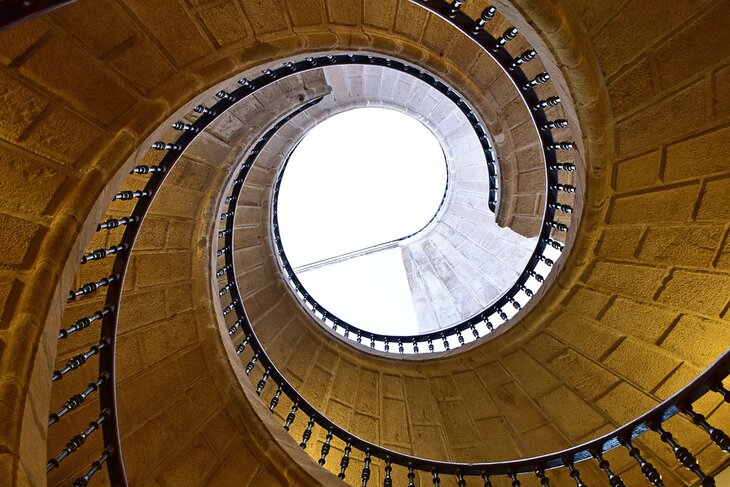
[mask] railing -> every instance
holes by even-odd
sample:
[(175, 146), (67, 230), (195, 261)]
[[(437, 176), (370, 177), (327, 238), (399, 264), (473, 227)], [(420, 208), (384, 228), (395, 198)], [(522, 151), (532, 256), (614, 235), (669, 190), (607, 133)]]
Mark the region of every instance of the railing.
[[(464, 2), (412, 0), (444, 19), (469, 37), (494, 59), (511, 80), (529, 112), (543, 149), (546, 184), (546, 201), (538, 243), (515, 283), (493, 303), (476, 315), (452, 326), (432, 332), (407, 335), (374, 333), (343, 320), (320, 304), (306, 289), (289, 262), (282, 244), (278, 221), (278, 196), (284, 169), (279, 172), (274, 188), (273, 230), (278, 260), (294, 292), (311, 313), (340, 336), (360, 344), (364, 341), (373, 349), (384, 352), (417, 354), (448, 350), (478, 339), (512, 319), (537, 292), (564, 248), (564, 244), (552, 236), (554, 232), (567, 233), (570, 227), (557, 221), (557, 213), (572, 214), (573, 207), (559, 200), (575, 193), (575, 186), (560, 183), (557, 171), (575, 171), (576, 167), (573, 163), (558, 162), (555, 151), (571, 151), (576, 146), (571, 142), (554, 142), (551, 130), (567, 127), (568, 123), (565, 119), (549, 120), (546, 111), (562, 102), (556, 95), (541, 100), (533, 89), (550, 81), (548, 73), (542, 73), (529, 80), (520, 67), (538, 57), (534, 49), (527, 49), (517, 57), (512, 57), (504, 46), (517, 37), (517, 29), (510, 27), (496, 39), (484, 28), (495, 16), (496, 8), (488, 6), (478, 20), (472, 20), (459, 9)], [(329, 56), (315, 61), (320, 67), (340, 63), (358, 63), (385, 66), (417, 77), (446, 96), (460, 108), (474, 129), (482, 144), (488, 163), (490, 186), (490, 209), (495, 212), (497, 187), (494, 155), (487, 133), (474, 112), (457, 92), (428, 73), (396, 60), (354, 54), (346, 56)]]
[[(488, 487), (492, 477), (506, 476), (518, 487), (520, 475), (536, 475), (542, 485), (550, 485), (546, 471), (566, 468), (579, 486), (584, 485), (575, 464), (593, 458), (605, 473), (611, 485), (617, 487), (624, 484), (603, 457), (604, 452), (623, 446), (653, 485), (663, 485), (655, 468), (643, 458), (632, 442), (639, 435), (653, 433), (671, 448), (680, 463), (695, 474), (703, 485), (714, 485), (712, 478), (702, 471), (693, 455), (678, 443), (663, 425), (675, 414), (684, 413), (726, 453), (730, 447), (730, 439), (693, 410), (692, 403), (712, 390), (730, 403), (730, 393), (721, 383), (730, 371), (730, 353), (726, 353), (705, 372), (679, 392), (646, 414), (608, 434), (585, 444), (548, 455), (509, 462), (465, 464), (424, 459), (396, 452), (359, 438), (335, 424), (303, 398), (278, 370), (262, 346), (249, 321), (236, 283), (233, 244), (236, 201), (255, 158), (273, 134), (295, 115), (318, 102), (314, 99), (277, 122), (253, 148), (234, 183), (228, 211), (220, 216), (226, 227), (218, 234), (226, 243), (219, 253), (226, 262), (216, 276), (228, 278), (219, 295), (226, 300), (223, 315), (236, 314), (228, 335), (237, 340), (236, 353), (242, 355), (248, 347), (251, 354), (245, 369), (249, 375), (258, 364), (265, 371), (256, 386), (256, 394), (263, 395), (270, 383), (277, 387), (268, 401), (270, 411), (274, 412), (283, 394), (291, 400), (292, 406), (283, 426), (287, 431), (300, 413), (308, 418), (300, 446), (305, 449), (316, 425), (328, 433), (320, 452), (320, 464), (325, 465), (334, 437), (345, 444), (344, 455), (340, 460), (340, 478), (345, 478), (353, 450), (361, 452), (365, 464), (360, 476), (364, 487), (369, 481), (373, 457), (384, 461), (384, 486), (393, 485), (392, 465), (401, 465), (407, 469), (408, 486), (414, 486), (415, 471), (427, 472), (438, 487), (442, 476), (455, 476), (459, 486), (465, 486), (468, 478), (476, 477)], [(51, 375), (54, 383), (98, 358), (99, 377), (49, 415), (49, 428), (61, 422), (89, 397), (99, 393), (100, 413), (90, 418), (89, 426), (70, 439), (65, 448), (47, 462), (48, 473), (58, 468), (67, 457), (82, 448), (88, 438), (102, 430), (104, 447), (90, 466), (72, 485), (86, 486), (92, 477), (106, 465), (112, 486), (127, 486), (119, 436), (116, 405), (115, 348), (119, 309), (130, 256), (142, 223), (159, 188), (184, 151), (199, 133), (234, 104), (262, 88), (293, 74), (338, 63), (373, 64), (399, 69), (422, 79), (439, 89), (461, 107), (467, 107), (466, 103), (443, 83), (423, 71), (395, 60), (352, 54), (312, 57), (274, 69), (268, 69), (255, 79), (239, 81), (240, 87), (230, 92), (220, 91), (217, 95), (220, 100), (212, 107), (196, 106), (198, 117), (194, 123), (177, 122), (172, 126), (182, 133), (174, 143), (156, 142), (151, 149), (166, 152), (159, 164), (154, 166), (137, 166), (131, 173), (150, 175), (144, 189), (117, 193), (115, 200), (138, 200), (129, 216), (108, 219), (97, 226), (99, 232), (125, 227), (120, 243), (86, 253), (80, 264), (114, 256), (113, 272), (68, 293), (69, 302), (106, 290), (104, 306), (59, 332), (59, 341), (75, 333), (99, 333), (99, 341)], [(557, 162), (554, 151), (573, 148), (570, 142), (553, 142), (550, 130), (565, 126), (566, 120), (548, 121), (543, 110), (559, 103), (556, 97), (539, 100), (532, 88), (549, 80), (547, 73), (527, 80), (518, 66), (536, 57), (531, 49), (514, 59), (502, 47), (516, 36), (516, 29), (509, 29), (496, 40), (483, 29), (495, 13), (490, 6), (475, 22), (460, 12), (461, 0), (452, 2), (417, 0), (420, 4), (442, 17), (479, 43), (508, 73), (529, 107), (545, 150), (548, 196), (540, 242), (525, 271), (513, 288), (489, 311), (501, 316), (504, 312), (500, 307), (510, 304), (516, 307), (515, 289), (528, 295), (528, 279), (543, 280), (535, 270), (540, 262), (546, 263), (543, 251), (547, 245), (562, 249), (562, 244), (550, 238), (552, 229), (567, 231), (567, 227), (555, 221), (555, 210), (570, 212), (570, 207), (557, 201), (558, 191), (572, 192), (571, 187), (557, 183), (556, 170), (575, 170), (575, 165)], [(459, 339), (462, 331), (475, 330), (474, 321), (450, 329)], [(382, 340), (386, 350), (393, 337), (360, 333), (372, 340)], [(436, 337), (424, 334), (413, 342), (415, 353), (420, 339), (430, 343)], [(491, 330), (487, 311), (476, 318)], [(477, 120), (474, 113), (466, 112), (470, 121)], [(446, 334), (438, 334), (447, 349)], [(484, 128), (476, 121), (473, 126), (478, 131)], [(400, 337), (399, 352), (403, 352), (403, 337)], [(483, 131), (485, 154), (489, 148)]]

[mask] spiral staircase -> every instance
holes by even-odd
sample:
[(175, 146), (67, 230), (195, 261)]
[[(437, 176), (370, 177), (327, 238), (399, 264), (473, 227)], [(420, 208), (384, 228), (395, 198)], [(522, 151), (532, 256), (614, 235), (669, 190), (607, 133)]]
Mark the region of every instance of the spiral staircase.
[[(2, 236), (0, 350), (0, 485), (302, 485), (516, 486), (523, 485), (728, 485), (730, 374), (730, 78), (730, 6), (722, 0), (673, 3), (657, 1), (308, 0), (252, 1), (164, 0), (0, 2), (0, 151)], [(421, 233), (403, 239), (413, 269), (449, 267), (420, 288), (427, 306), (449, 297), (457, 308), (453, 322), (412, 335), (374, 333), (336, 316), (303, 286), (282, 247), (276, 211), (282, 175), (292, 151), (316, 124), (349, 109), (367, 106), (387, 107), (417, 118), (437, 136), (446, 156), (451, 178), (442, 208)], [(312, 232), (324, 240), (334, 233), (312, 217)], [(495, 289), (495, 274), (512, 276)]]

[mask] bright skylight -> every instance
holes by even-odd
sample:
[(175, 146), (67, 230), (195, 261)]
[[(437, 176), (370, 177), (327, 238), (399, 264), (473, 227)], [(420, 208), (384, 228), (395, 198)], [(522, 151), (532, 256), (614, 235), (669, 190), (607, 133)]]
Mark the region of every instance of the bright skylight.
[(311, 130), (293, 152), (283, 175), (279, 197), (278, 215), (283, 246), (292, 267), (297, 267), (403, 237), (419, 230), (430, 221), (438, 209), (444, 195), (446, 182), (446, 166), (440, 144), (428, 128), (409, 116), (393, 110), (378, 108), (364, 108), (347, 111), (324, 121)]
[[(308, 292), (322, 305), (341, 319), (373, 332), (401, 334), (416, 333), (418, 329), (407, 277), (399, 249), (393, 246), (374, 253), (357, 254), (361, 250), (407, 236), (418, 231), (431, 221), (441, 204), (446, 188), (446, 164), (441, 146), (429, 129), (411, 117), (393, 110), (378, 108), (365, 108), (351, 110), (334, 116), (318, 125), (307, 134), (292, 154), (283, 175), (278, 200), (278, 218), (282, 245), (291, 264)], [(337, 257), (356, 251), (357, 256), (345, 261)], [(300, 268), (333, 257), (335, 262)]]

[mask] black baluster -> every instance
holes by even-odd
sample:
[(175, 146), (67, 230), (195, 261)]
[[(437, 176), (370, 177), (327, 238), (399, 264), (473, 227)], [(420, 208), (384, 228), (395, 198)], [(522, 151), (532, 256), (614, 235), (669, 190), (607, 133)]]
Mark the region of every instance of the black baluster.
[(591, 451), (591, 455), (598, 461), (599, 466), (604, 472), (607, 476), (611, 487), (625, 487), (625, 486), (622, 480), (619, 476), (612, 472), (609, 462), (603, 458), (602, 453), (597, 450), (595, 451)]
[(506, 298), (512, 305), (516, 310), (520, 310), (521, 309), (521, 305), (519, 303), (515, 298), (511, 296), (507, 296), (507, 298)]
[(557, 250), (562, 251), (564, 250), (564, 246), (562, 243), (551, 238), (543, 238), (542, 241), (546, 243), (548, 245)]
[(539, 282), (543, 282), (544, 281), (544, 277), (540, 274), (539, 274), (532, 270), (528, 270), (524, 272), (526, 273), (526, 274), (532, 277)]
[(315, 415), (311, 416), (305, 429), (302, 436), (302, 441), (299, 445), (302, 449), (306, 449), (308, 441), (310, 439), (315, 422)]
[(89, 427), (69, 440), (62, 451), (54, 458), (48, 460), (46, 468), (46, 473), (47, 473), (59, 467), (61, 462), (69, 455), (77, 450), (84, 444), (86, 440), (92, 433), (100, 428), (102, 423), (108, 418), (110, 413), (108, 409), (104, 409), (97, 419), (89, 423)]
[(240, 327), (244, 322), (244, 318), (242, 317), (241, 317), (229, 328), (228, 333), (229, 337), (231, 337), (238, 331)]
[(248, 363), (245, 370), (246, 375), (249, 375), (250, 373), (253, 369), (258, 360), (259, 356), (259, 352), (257, 351), (252, 357), (250, 361)]
[(294, 72), (297, 70), (295, 66), (292, 62), (285, 62), (284, 61), (283, 66), (289, 70), (289, 71)]
[(465, 340), (460, 330), (457, 330), (456, 332), (458, 343), (459, 341), (460, 346), (465, 344)]
[(561, 232), (568, 232), (569, 228), (568, 226), (559, 222), (547, 220), (545, 223), (546, 226), (557, 230)]
[(531, 49), (525, 51), (518, 57), (515, 60), (508, 69), (513, 70), (517, 67), (531, 60), (536, 56), (536, 52)]
[(370, 338), (370, 348), (375, 349), (375, 339), (373, 335), (371, 335)]
[(383, 483), (383, 487), (392, 487), (393, 485), (392, 479), (391, 476), (392, 469), (390, 457), (386, 457), (386, 462), (384, 470), (385, 471), (385, 475)]
[(229, 204), (235, 202), (237, 198), (235, 195), (229, 195), (231, 196), (227, 196), (224, 201), (224, 204)]
[(250, 89), (254, 86), (252, 84), (248, 79), (244, 78), (243, 78), (238, 80), (238, 84), (242, 86), (243, 87)]
[(236, 99), (233, 95), (229, 93), (224, 90), (221, 90), (216, 93), (216, 97), (220, 98), (221, 99), (231, 101), (235, 101)]
[(404, 353), (404, 349), (403, 342), (401, 338), (399, 338), (398, 341), (398, 350), (400, 354)]
[(516, 28), (510, 27), (505, 30), (501, 37), (496, 38), (496, 44), (492, 51), (495, 52), (504, 47), (506, 43), (512, 40), (516, 37), (518, 32)]
[(555, 142), (547, 145), (546, 148), (547, 150), (558, 151), (556, 150), (568, 151), (572, 150), (576, 147), (573, 142), (563, 141), (561, 142)]
[(123, 200), (121, 201), (131, 200), (135, 198), (140, 198), (145, 197), (150, 195), (150, 192), (145, 190), (128, 190), (117, 193), (112, 200)]
[(434, 346), (431, 338), (429, 337), (427, 340), (429, 352), (434, 352)]
[(476, 35), (484, 26), (485, 24), (493, 19), (496, 12), (496, 8), (492, 6), (489, 6), (483, 10), (481, 14), (479, 19), (476, 21), (472, 32)]
[(130, 174), (146, 174), (151, 173), (164, 172), (165, 168), (161, 166), (151, 165), (153, 166), (144, 165), (140, 165), (134, 167), (130, 172)]
[(487, 327), (489, 332), (493, 331), (494, 329), (494, 327), (490, 320), (487, 318), (485, 318), (485, 323)]
[(520, 284), (520, 285), (516, 286), (525, 293), (528, 297), (532, 297), (534, 294), (532, 290), (528, 288), (524, 285)]
[(449, 16), (450, 18), (454, 18), (461, 8), (462, 4), (463, 4), (464, 0), (454, 0), (451, 5), (449, 12)]
[(102, 469), (104, 464), (109, 458), (113, 452), (113, 447), (109, 446), (102, 452), (100, 457), (92, 463), (92, 465), (90, 469), (80, 477), (79, 477), (72, 483), (72, 487), (87, 487), (89, 482), (95, 473)]
[(109, 305), (89, 316), (83, 317), (76, 321), (68, 328), (59, 330), (58, 339), (65, 339), (71, 334), (75, 332), (86, 328), (96, 321), (102, 318), (113, 311), (116, 307), (113, 305)]
[(96, 345), (91, 346), (87, 352), (75, 356), (68, 361), (65, 367), (59, 370), (55, 370), (52, 374), (51, 382), (54, 382), (63, 378), (65, 374), (80, 367), (85, 364), (88, 359), (94, 355), (98, 354), (111, 343), (110, 339), (105, 337)]
[(366, 487), (370, 477), (371, 471), (370, 467), (371, 463), (371, 454), (368, 448), (365, 453), (364, 465), (361, 476), (362, 483), (361, 486)]
[(162, 141), (155, 141), (151, 146), (152, 149), (163, 151), (165, 150), (170, 151), (176, 151), (181, 150), (182, 147), (179, 145), (170, 143), (166, 143)]
[(340, 464), (341, 468), (337, 477), (344, 481), (346, 474), (346, 470), (349, 464), (349, 457), (351, 450), (351, 444), (349, 438), (344, 449), (344, 454), (341, 460)]
[(113, 255), (121, 252), (127, 249), (128, 245), (126, 243), (122, 243), (105, 249), (103, 248), (97, 249), (83, 256), (80, 263), (84, 264), (90, 261), (102, 259), (110, 255)]
[(554, 265), (554, 261), (548, 258), (541, 254), (537, 256), (537, 259), (543, 262), (548, 266), (550, 266), (550, 267)]
[(660, 435), (660, 439), (672, 449), (677, 459), (685, 468), (696, 475), (700, 479), (702, 487), (715, 487), (714, 477), (706, 475), (702, 470), (697, 462), (695, 457), (690, 453), (688, 449), (682, 446), (674, 439), (672, 434), (664, 429), (660, 424), (653, 423), (648, 425), (653, 431)]
[(517, 479), (515, 472), (511, 471), (508, 471), (508, 475), (512, 481), (511, 483), (512, 487), (519, 487), (521, 486), (521, 482)]
[(269, 407), (270, 412), (273, 413), (275, 409), (279, 402), (280, 397), (283, 391), (281, 384), (277, 389), (275, 393), (270, 402)]
[(236, 214), (232, 211), (228, 211), (230, 212), (225, 212), (220, 214), (220, 218), (218, 219), (222, 220), (220, 221), (228, 219), (234, 216)]
[(446, 351), (450, 350), (450, 345), (447, 338), (444, 333), (441, 333), (440, 338), (441, 336), (442, 342), (444, 347)]
[(496, 311), (498, 315), (502, 320), (506, 321), (508, 320), (508, 316), (507, 315), (502, 308), (497, 308)]
[(571, 172), (576, 170), (576, 168), (575, 164), (569, 163), (557, 163), (555, 164), (551, 164), (549, 167), (550, 170), (558, 170)]
[(218, 237), (219, 239), (222, 238), (231, 233), (231, 229), (228, 229), (228, 228), (218, 232)]
[(200, 130), (199, 128), (193, 125), (186, 123), (182, 121), (177, 121), (172, 124), (173, 128), (177, 130), (184, 131), (189, 131), (195, 133), (199, 132)]
[(286, 418), (284, 428), (287, 431), (289, 431), (291, 425), (294, 421), (296, 416), (296, 411), (298, 410), (298, 406), (299, 400), (296, 400), (293, 404), (289, 413)]
[(415, 480), (415, 475), (413, 466), (409, 463), (408, 470), (408, 476), (407, 474), (408, 482), (408, 487), (415, 487), (414, 478)]
[(482, 472), (481, 476), (484, 481), (484, 487), (493, 487), (490, 478), (489, 474), (485, 472)]
[(70, 291), (67, 297), (69, 301), (73, 300), (81, 296), (89, 294), (118, 280), (119, 276), (116, 274), (111, 275), (111, 276), (103, 278), (97, 282), (88, 282), (78, 289), (73, 291)]
[(217, 257), (221, 257), (225, 255), (226, 253), (227, 252), (231, 250), (231, 246), (226, 245), (226, 246), (223, 247), (217, 250), (216, 255)]
[(216, 277), (220, 277), (224, 275), (227, 271), (231, 269), (231, 268), (230, 264), (228, 264), (223, 267), (217, 270), (216, 275)]
[(543, 487), (550, 487), (550, 483), (548, 478), (546, 476), (543, 468), (537, 468), (535, 472), (538, 479), (539, 479), (540, 483)]
[(239, 355), (244, 351), (249, 343), (249, 337), (245, 336), (243, 340), (236, 349), (236, 354)]
[(575, 481), (577, 487), (588, 487), (583, 482), (580, 476), (580, 472), (574, 466), (573, 462), (569, 460), (564, 461), (565, 465), (569, 468), (569, 474)]
[(553, 184), (548, 187), (552, 190), (560, 191), (568, 193), (575, 193), (576, 189), (574, 186), (564, 184), (556, 183), (557, 184)]
[(238, 302), (238, 300), (236, 297), (229, 305), (224, 308), (223, 307), (222, 313), (225, 317), (226, 316), (232, 312), (235, 308), (235, 306)]
[(416, 338), (413, 338), (412, 341), (413, 349), (413, 353), (416, 353), (416, 355), (419, 351), (418, 343)]
[(544, 100), (540, 100), (537, 104), (533, 106), (533, 110), (539, 110), (551, 107), (554, 107), (561, 103), (561, 99), (557, 96), (553, 96), (548, 98)]
[(565, 204), (555, 203), (550, 203), (549, 202), (548, 207), (555, 209), (567, 214), (571, 214), (573, 210), (574, 209), (570, 206)]
[(317, 463), (321, 466), (325, 466), (326, 458), (330, 450), (330, 446), (333, 435), (331, 427), (327, 434), (324, 442), (321, 448), (321, 456)]
[(711, 440), (720, 448), (727, 453), (730, 453), (730, 438), (723, 430), (714, 427), (708, 423), (705, 416), (694, 411), (690, 404), (679, 405), (679, 410), (688, 415), (693, 422), (705, 430), (709, 435)]
[(475, 324), (474, 325), (473, 323), (469, 325), (471, 332), (472, 330), (472, 335), (473, 335), (475, 339), (478, 339), (480, 337), (479, 334), (478, 330), (476, 329)]
[(273, 79), (275, 79), (277, 78), (277, 74), (272, 70), (270, 69), (266, 69), (262, 71), (262, 74), (269, 77)]
[(523, 90), (527, 90), (539, 84), (547, 83), (550, 79), (550, 75), (544, 72), (537, 75), (525, 85), (523, 86)]
[(558, 128), (562, 128), (567, 127), (569, 123), (568, 120), (564, 119), (555, 119), (557, 120), (547, 122), (547, 123), (541, 126), (541, 130), (550, 130)]
[(216, 112), (213, 110), (204, 106), (205, 105), (197, 105), (193, 110), (198, 113), (203, 114), (205, 114), (215, 116)]
[(57, 412), (49, 415), (48, 426), (50, 426), (58, 422), (66, 414), (72, 410), (80, 406), (90, 394), (99, 389), (99, 387), (109, 379), (109, 372), (102, 372), (98, 377), (96, 381), (89, 384), (85, 390), (70, 397)]
[(725, 402), (726, 402), (730, 403), (730, 391), (727, 390), (723, 385), (721, 381), (719, 381), (711, 385), (711, 390), (714, 392), (721, 394)]
[(219, 290), (219, 297), (221, 297), (228, 293), (228, 291), (234, 287), (234, 282), (230, 282), (223, 287)]
[(131, 223), (135, 223), (139, 221), (139, 217), (135, 215), (131, 216), (127, 216), (120, 218), (111, 218), (98, 224), (96, 227), (96, 232), (106, 229), (111, 230), (112, 228), (116, 228), (123, 225), (128, 225)]
[(256, 392), (257, 396), (260, 396), (270, 376), (271, 372), (271, 368), (270, 367), (265, 370), (261, 380), (258, 382)]
[(626, 438), (620, 438), (619, 441), (628, 451), (629, 456), (636, 460), (639, 465), (642, 472), (649, 482), (656, 487), (665, 487), (659, 473), (653, 465), (644, 459), (641, 455), (640, 450), (633, 445), (630, 439)]
[(457, 473), (457, 486), (460, 487), (466, 487), (467, 485), (465, 478), (464, 480), (464, 475), (460, 473)]

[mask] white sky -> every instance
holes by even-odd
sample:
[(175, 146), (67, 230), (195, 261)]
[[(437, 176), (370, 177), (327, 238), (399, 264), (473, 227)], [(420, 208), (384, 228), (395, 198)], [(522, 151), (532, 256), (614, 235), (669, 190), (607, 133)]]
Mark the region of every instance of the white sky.
[(418, 230), (430, 220), (438, 208), (445, 190), (446, 170), (442, 149), (430, 130), (413, 118), (396, 111), (379, 108), (362, 108), (341, 113), (317, 125), (302, 141), (293, 153), (282, 178), (278, 209), (279, 224), (284, 249), (293, 267), (299, 266), (399, 238)]
[[(446, 166), (441, 146), (430, 130), (413, 118), (396, 111), (379, 108), (353, 109), (332, 117), (316, 126), (302, 141), (293, 153), (282, 178), (278, 204), (278, 215), (282, 244), (292, 266), (296, 267), (400, 238), (421, 229), (433, 216), (441, 203), (446, 183)], [(297, 274), (305, 288), (318, 302), (341, 319), (373, 332), (403, 334), (416, 333), (418, 329), (400, 249), (395, 248)]]

